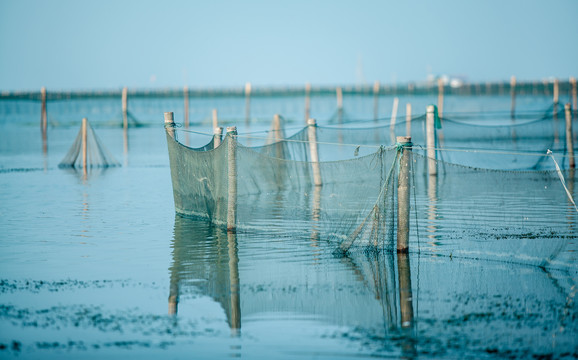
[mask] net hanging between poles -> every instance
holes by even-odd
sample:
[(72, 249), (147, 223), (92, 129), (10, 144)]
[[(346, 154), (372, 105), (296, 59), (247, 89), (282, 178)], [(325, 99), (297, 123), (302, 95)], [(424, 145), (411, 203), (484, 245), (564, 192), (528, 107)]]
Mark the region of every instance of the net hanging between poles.
[[(235, 185), (236, 195), (235, 211), (236, 217), (236, 228), (241, 231), (255, 229), (273, 231), (283, 228), (291, 232), (316, 233), (317, 238), (331, 241), (345, 251), (352, 247), (369, 247), (390, 250), (394, 249), (395, 214), (394, 209), (396, 178), (393, 174), (397, 156), (397, 148), (374, 147), (372, 153), (361, 156), (353, 156), (353, 148), (346, 146), (350, 159), (318, 162), (310, 161), (310, 142), (306, 141), (308, 128), (288, 139), (257, 147), (249, 147), (239, 144), (238, 137), (227, 134), (218, 147), (213, 146), (213, 141), (201, 148), (190, 148), (178, 142), (173, 135), (175, 129), (167, 128), (167, 137), (175, 207), (176, 212), (184, 216), (206, 219), (220, 226), (226, 226), (231, 209), (230, 188)], [(324, 145), (319, 142), (319, 153), (340, 154), (345, 146), (337, 144)], [(236, 165), (235, 182), (232, 186), (230, 160), (234, 155)], [(322, 185), (315, 185), (315, 172), (321, 173)]]
[(104, 147), (87, 120), (84, 120), (78, 133), (75, 140), (68, 152), (58, 166), (64, 168), (81, 168), (85, 167), (90, 168), (99, 168), (120, 166), (120, 163), (116, 161), (110, 152)]

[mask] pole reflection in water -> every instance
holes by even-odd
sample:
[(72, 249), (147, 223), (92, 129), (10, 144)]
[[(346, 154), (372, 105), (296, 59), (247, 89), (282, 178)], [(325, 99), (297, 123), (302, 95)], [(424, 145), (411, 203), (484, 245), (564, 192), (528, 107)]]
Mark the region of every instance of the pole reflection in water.
[(440, 176), (436, 174), (434, 175), (430, 174), (428, 177), (428, 184), (427, 193), (429, 202), (427, 212), (428, 221), (427, 230), (428, 234), (429, 244), (435, 247), (435, 246), (439, 245), (437, 241), (438, 237), (436, 233), (438, 229), (437, 221), (438, 213), (437, 205), (438, 199), (437, 191), (438, 183), (438, 176)]
[(237, 236), (235, 232), (227, 232), (204, 221), (182, 218), (176, 214), (175, 219), (173, 246), (173, 263), (170, 269), (170, 289), (168, 309), (169, 314), (174, 315), (178, 313), (179, 296), (184, 289), (195, 286), (202, 293), (211, 297), (220, 304), (224, 311), (232, 334), (236, 336), (240, 333), (241, 319), (239, 282)]
[(402, 344), (402, 349), (403, 355), (412, 358), (417, 354), (413, 331), (414, 323), (413, 300), (412, 292), (410, 264), (409, 254), (405, 253), (397, 253), (397, 264), (399, 284), (399, 295), (401, 318), (401, 326), (404, 337)]
[[(176, 316), (189, 294), (201, 294), (209, 297), (222, 308), (232, 336), (240, 336), (243, 319), (251, 325), (252, 336), (273, 324), (291, 327), (296, 326), (322, 326), (323, 331), (335, 331), (334, 325), (349, 333), (359, 333), (374, 346), (380, 348), (395, 343), (403, 354), (410, 354), (415, 350), (414, 317), (409, 259), (408, 255), (396, 259), (395, 252), (360, 249), (352, 249), (346, 256), (338, 257), (331, 252), (333, 248), (320, 239), (313, 248), (310, 237), (298, 238), (285, 237), (275, 238), (268, 234), (228, 232), (205, 221), (183, 218), (176, 214), (172, 249), (173, 261), (170, 269), (170, 291), (168, 299), (168, 313)], [(240, 282), (238, 236), (244, 238), (240, 241), (251, 251), (243, 251), (250, 266), (243, 268), (243, 287)], [(313, 228), (313, 235), (320, 231)], [(305, 318), (308, 325), (301, 325)], [(311, 199), (314, 211), (315, 199)], [(241, 295), (243, 299), (241, 310)]]

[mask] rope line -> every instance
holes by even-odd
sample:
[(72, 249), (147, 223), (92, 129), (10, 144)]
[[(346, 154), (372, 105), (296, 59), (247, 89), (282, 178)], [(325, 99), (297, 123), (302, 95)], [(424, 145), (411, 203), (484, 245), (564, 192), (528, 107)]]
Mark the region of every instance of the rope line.
[(555, 159), (552, 151), (548, 149), (547, 154), (547, 156), (550, 156), (554, 162), (558, 176), (559, 176), (562, 186), (563, 186), (570, 201), (573, 205), (577, 212), (578, 212), (578, 208), (571, 194), (566, 185), (566, 183), (562, 173), (558, 164)]

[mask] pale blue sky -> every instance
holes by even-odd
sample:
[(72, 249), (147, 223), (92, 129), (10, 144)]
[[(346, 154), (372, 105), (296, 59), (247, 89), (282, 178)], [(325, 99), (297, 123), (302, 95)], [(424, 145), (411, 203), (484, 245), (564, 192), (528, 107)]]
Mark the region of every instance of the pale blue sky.
[(133, 87), (241, 87), (249, 81), (256, 85), (302, 85), (307, 82), (317, 85), (351, 85), (379, 80), (383, 84), (425, 80), (428, 74), (464, 75), (470, 81), (508, 80), (512, 74), (521, 80), (538, 80), (550, 77), (566, 78), (578, 75), (578, 0), (497, 0), (467, 1), (463, 0), (333, 1), (298, 0), (284, 1), (241, 0), (237, 1), (63, 0), (0, 0), (0, 90), (37, 90), (43, 85), (53, 90)]

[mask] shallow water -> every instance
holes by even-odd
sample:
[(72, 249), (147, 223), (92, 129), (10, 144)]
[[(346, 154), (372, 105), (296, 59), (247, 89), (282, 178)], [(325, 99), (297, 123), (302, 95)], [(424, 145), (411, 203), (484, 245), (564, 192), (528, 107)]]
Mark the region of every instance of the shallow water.
[[(334, 255), (335, 247), (314, 227), (310, 209), (305, 206), (297, 221), (283, 217), (283, 212), (270, 215), (279, 221), (271, 228), (266, 220), (255, 219), (252, 228), (232, 235), (205, 222), (175, 215), (163, 124), (130, 128), (126, 154), (121, 127), (95, 126), (97, 135), (123, 166), (84, 173), (57, 168), (77, 134), (78, 125), (50, 127), (47, 151), (44, 155), (35, 111), (16, 115), (3, 110), (0, 131), (0, 358), (124, 358), (128, 357), (217, 358), (358, 358), (363, 357), (406, 358), (575, 358), (578, 354), (576, 216), (558, 180), (549, 173), (512, 174), (507, 172), (479, 172), (449, 167), (433, 181), (424, 176), (415, 179), (412, 227), (409, 256), (355, 251), (345, 257)], [(352, 113), (371, 114), (372, 98), (350, 107)], [(280, 208), (296, 207), (290, 195), (272, 198)], [(108, 114), (106, 105), (92, 106), (92, 114)], [(159, 114), (150, 115), (162, 121), (162, 107), (177, 105), (170, 103), (157, 105)], [(242, 113), (242, 106), (231, 100), (229, 111)], [(201, 145), (205, 138), (190, 133), (190, 142)], [(300, 107), (290, 102), (284, 108), (299, 114)], [(256, 123), (253, 128), (268, 128), (268, 123)], [(69, 112), (84, 110), (82, 103)], [(416, 157), (415, 168), (425, 165)], [(15, 116), (25, 120), (14, 125)], [(206, 125), (194, 129), (207, 132)]]

